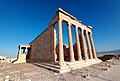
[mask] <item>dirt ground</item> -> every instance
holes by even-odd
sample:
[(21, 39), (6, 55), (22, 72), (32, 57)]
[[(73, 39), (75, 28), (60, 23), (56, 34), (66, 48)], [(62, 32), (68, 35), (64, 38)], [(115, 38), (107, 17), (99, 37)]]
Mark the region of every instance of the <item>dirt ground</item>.
[(101, 63), (86, 67), (79, 69), (63, 74), (59, 74), (49, 70), (45, 69), (41, 67), (39, 67), (30, 63), (16, 64), (4, 63), (0, 64), (0, 81), (120, 81), (120, 60), (118, 59), (113, 59), (112, 57), (112, 59), (105, 61)]

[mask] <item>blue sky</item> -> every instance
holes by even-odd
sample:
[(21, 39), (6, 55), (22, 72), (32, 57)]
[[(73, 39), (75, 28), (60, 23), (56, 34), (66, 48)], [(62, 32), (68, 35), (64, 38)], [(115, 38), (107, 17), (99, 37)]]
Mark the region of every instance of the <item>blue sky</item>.
[(118, 49), (120, 48), (120, 36), (119, 38), (120, 32), (120, 0), (0, 0), (0, 55), (2, 55), (12, 57), (16, 57), (18, 49), (18, 45), (22, 43), (25, 44), (27, 44), (43, 31), (43, 30), (47, 28), (48, 24), (52, 18), (55, 14), (55, 12), (59, 7), (74, 16), (79, 20), (81, 20), (83, 24), (87, 25), (91, 25), (93, 27), (92, 32), (93, 30), (93, 37), (95, 45), (97, 49), (97, 51), (102, 51)]

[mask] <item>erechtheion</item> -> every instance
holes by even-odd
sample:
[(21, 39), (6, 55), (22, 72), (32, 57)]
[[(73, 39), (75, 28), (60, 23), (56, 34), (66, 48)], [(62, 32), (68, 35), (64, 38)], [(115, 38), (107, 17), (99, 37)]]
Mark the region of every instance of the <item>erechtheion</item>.
[[(27, 61), (32, 63), (36, 65), (42, 66), (43, 67), (48, 68), (57, 72), (61, 73), (68, 72), (68, 71), (83, 67), (87, 66), (101, 62), (97, 57), (95, 48), (94, 43), (92, 36), (92, 30), (91, 32), (92, 27), (90, 26), (86, 26), (84, 25), (74, 17), (61, 9), (62, 8), (58, 8), (57, 12), (56, 10), (56, 15), (54, 16), (52, 20), (49, 24), (47, 28), (48, 29), (46, 29), (32, 41), (28, 44), (30, 45), (21, 45), (19, 46), (18, 61), (16, 62), (25, 62)], [(63, 35), (62, 22), (66, 23), (67, 27), (68, 39), (68, 45), (64, 45), (63, 40)], [(75, 30), (75, 35), (76, 41), (73, 45), (71, 26), (73, 26)], [(58, 30), (55, 29), (55, 25), (57, 24), (58, 26)], [(55, 32), (58, 32), (58, 39), (56, 36), (57, 33)], [(24, 49), (22, 53), (21, 50), (21, 49)], [(55, 41), (58, 40), (58, 43)], [(79, 30), (80, 32), (80, 33), (78, 32)]]

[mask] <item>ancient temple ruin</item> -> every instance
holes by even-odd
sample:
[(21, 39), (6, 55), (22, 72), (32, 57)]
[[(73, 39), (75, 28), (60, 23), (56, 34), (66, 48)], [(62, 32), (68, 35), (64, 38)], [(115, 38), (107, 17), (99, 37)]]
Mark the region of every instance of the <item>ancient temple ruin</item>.
[[(74, 17), (61, 9), (60, 7), (56, 12), (56, 14), (51, 21), (46, 29), (32, 41), (26, 46), (27, 45), (22, 45), (19, 50), (18, 59), (20, 59), (19, 62), (23, 60), (24, 59), (28, 62), (47, 68), (48, 68), (57, 72), (61, 73), (68, 72), (68, 71), (83, 67), (87, 66), (101, 62), (97, 57), (95, 48), (94, 43), (92, 36), (92, 30), (91, 32), (92, 27), (90, 26), (86, 26), (84, 25)], [(64, 45), (63, 43), (62, 22), (65, 22), (67, 26), (68, 40), (65, 41), (68, 41), (68, 45)], [(71, 26), (74, 26), (75, 31), (75, 35), (76, 41), (73, 45), (73, 43), (71, 29)], [(57, 40), (56, 36), (56, 32), (58, 32), (58, 43), (55, 41)], [(25, 49), (23, 54), (19, 51), (24, 48)], [(58, 30), (55, 29), (55, 25), (57, 24), (58, 26)], [(77, 32), (80, 31), (80, 33)], [(22, 54), (23, 56), (23, 57), (21, 56)], [(24, 56), (25, 54), (26, 56), (26, 57)], [(27, 49), (28, 48), (30, 49)]]

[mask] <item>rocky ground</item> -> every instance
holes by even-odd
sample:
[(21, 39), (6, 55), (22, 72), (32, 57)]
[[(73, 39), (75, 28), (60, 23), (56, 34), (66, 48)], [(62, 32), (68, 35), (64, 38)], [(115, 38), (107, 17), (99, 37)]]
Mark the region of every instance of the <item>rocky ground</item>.
[(115, 56), (117, 55), (109, 56), (110, 55), (106, 56), (100, 56), (99, 58), (103, 60), (104, 62), (87, 67), (86, 67), (79, 69), (63, 74), (54, 73), (54, 72), (37, 66), (29, 63), (19, 64), (12, 64), (4, 63), (0, 64), (0, 81), (120, 81), (120, 57), (119, 55)]

